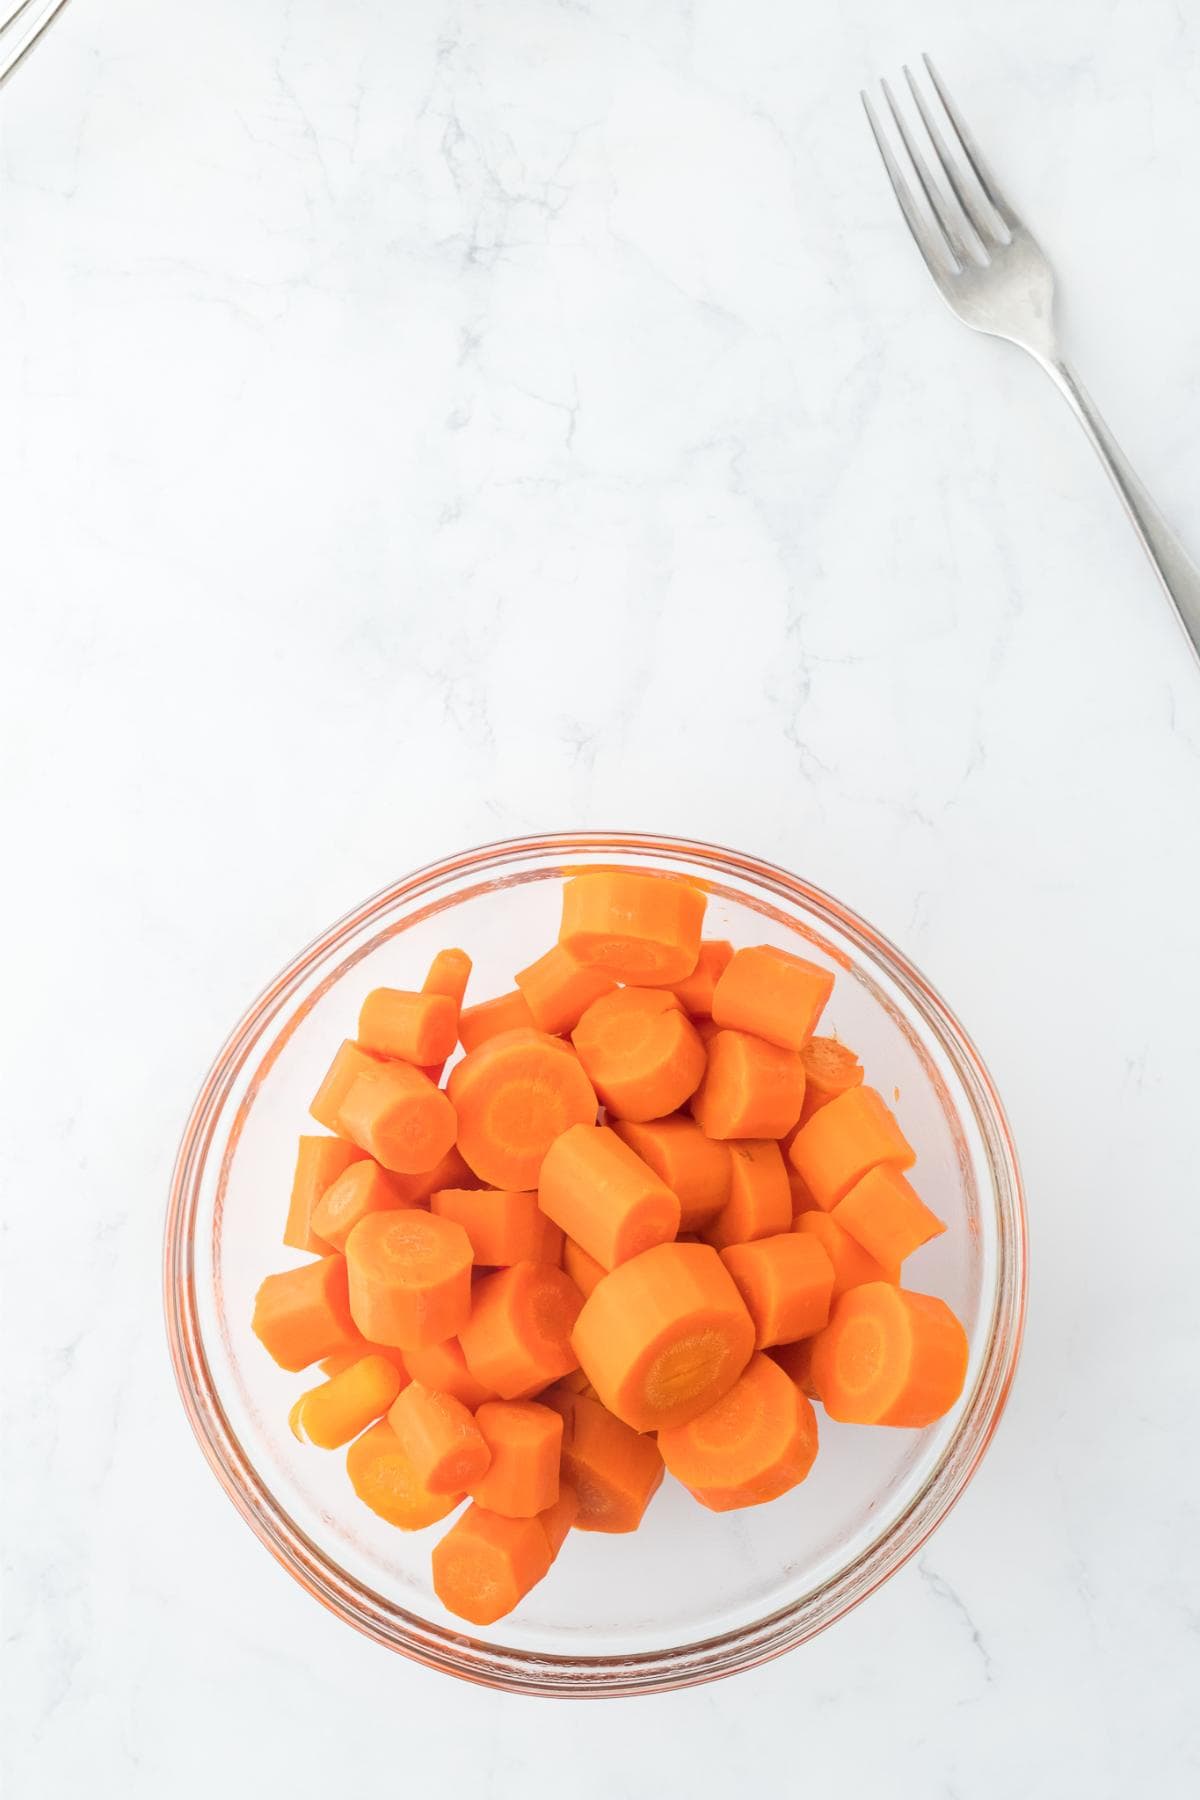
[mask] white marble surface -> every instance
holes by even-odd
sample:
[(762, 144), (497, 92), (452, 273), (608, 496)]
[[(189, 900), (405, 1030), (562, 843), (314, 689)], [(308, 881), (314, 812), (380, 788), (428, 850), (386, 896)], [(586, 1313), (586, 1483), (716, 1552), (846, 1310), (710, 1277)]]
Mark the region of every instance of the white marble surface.
[[(3, 986), (4, 1793), (15, 1799), (404, 1792), (428, 1797), (726, 1795), (731, 1776), (769, 1791), (984, 1800), (1190, 1796), (1200, 1783), (1197, 1385), (1200, 678), (1083, 439), (1033, 366), (961, 329), (941, 307), (902, 232), (856, 104), (859, 84), (930, 46), (1058, 261), (1077, 360), (1163, 507), (1199, 547), (1200, 14), (1171, 0), (923, 0), (577, 0), (209, 0), (202, 9), (81, 0), (0, 101), (0, 483), (8, 948)], [(730, 841), (800, 869), (865, 912), (921, 961), (976, 1035), (1009, 1103), (1028, 1178), (1035, 1269), (1025, 1358), (1005, 1425), (965, 1501), (920, 1557), (867, 1606), (803, 1652), (716, 1689), (589, 1710), (477, 1693), (388, 1656), (322, 1613), (275, 1566), (220, 1495), (182, 1421), (165, 1356), (157, 1287), (165, 1188), (178, 1131), (207, 1060), (248, 997), (313, 932), (387, 878), (462, 844), (541, 827), (621, 824)]]

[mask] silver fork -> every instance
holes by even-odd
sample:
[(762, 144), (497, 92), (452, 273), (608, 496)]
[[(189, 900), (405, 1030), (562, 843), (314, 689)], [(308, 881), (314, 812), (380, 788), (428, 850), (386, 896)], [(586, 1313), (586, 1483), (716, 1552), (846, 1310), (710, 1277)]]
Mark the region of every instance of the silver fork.
[(938, 114), (906, 66), (903, 73), (945, 182), (935, 177), (886, 80), (881, 83), (885, 100), (931, 216), (922, 211), (865, 91), (861, 96), (871, 129), (908, 227), (943, 298), (960, 319), (974, 329), (1005, 339), (1027, 351), (1051, 377), (1082, 425), (1106, 469), (1195, 651), (1200, 659), (1200, 572), (1162, 517), (1059, 348), (1054, 319), (1054, 273), (1040, 246), (1001, 192), (965, 122), (927, 54), (923, 63), (942, 108)]
[(38, 43), (54, 21), (65, 8), (69, 0), (19, 0), (18, 4), (5, 8), (4, 0), (0, 0), (0, 88), (4, 85)]

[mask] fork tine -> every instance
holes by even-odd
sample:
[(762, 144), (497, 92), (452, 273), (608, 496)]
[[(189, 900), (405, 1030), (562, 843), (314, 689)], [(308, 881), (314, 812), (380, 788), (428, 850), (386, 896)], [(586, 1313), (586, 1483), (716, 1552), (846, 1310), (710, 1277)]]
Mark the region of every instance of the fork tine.
[(914, 240), (931, 274), (940, 284), (957, 273), (957, 266), (951, 259), (953, 255), (940, 231), (931, 226), (916, 206), (904, 176), (881, 129), (866, 91), (859, 91), (870, 127), (896, 197)]
[(939, 186), (933, 179), (912, 133), (894, 98), (889, 83), (883, 78), (881, 86), (896, 127), (926, 198), (959, 264), (964, 266), (970, 259), (970, 253), (956, 219)]
[(967, 160), (982, 191), (996, 214), (1011, 233), (1020, 227), (1020, 222), (999, 188), (975, 140), (937, 71), (928, 53), (923, 53), (922, 60)]
[(985, 248), (998, 247), (1002, 241), (1001, 236), (964, 180), (963, 171), (948, 148), (930, 107), (917, 84), (909, 67), (905, 65), (903, 71), (907, 83), (937, 157), (958, 203)]

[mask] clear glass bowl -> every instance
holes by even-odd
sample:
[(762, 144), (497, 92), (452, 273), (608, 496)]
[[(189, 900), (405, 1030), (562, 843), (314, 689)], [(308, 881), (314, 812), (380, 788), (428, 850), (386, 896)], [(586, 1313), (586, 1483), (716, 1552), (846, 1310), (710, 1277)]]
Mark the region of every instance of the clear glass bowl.
[[(595, 833), (520, 840), (486, 846), (414, 873), (337, 923), (284, 970), (239, 1022), (208, 1075), (184, 1134), (172, 1187), (165, 1243), (165, 1300), (171, 1352), (185, 1408), (211, 1467), (242, 1515), (289, 1572), (332, 1611), (385, 1645), (459, 1677), (517, 1691), (582, 1696), (665, 1690), (727, 1675), (793, 1648), (861, 1601), (915, 1552), (963, 1491), (993, 1434), (1017, 1364), (1026, 1294), (1026, 1235), (1020, 1179), (1009, 1129), (991, 1079), (963, 1029), (922, 976), (879, 934), (835, 900), (779, 868), (725, 849), (658, 837)], [(906, 1264), (906, 1285), (942, 1295), (964, 1320), (972, 1352), (963, 1398), (951, 1414), (923, 1433), (838, 1426), (819, 1414), (822, 1449), (809, 1480), (776, 1503), (736, 1514), (711, 1514), (668, 1479), (636, 1535), (574, 1534), (548, 1578), (499, 1626), (469, 1635), (438, 1605), (429, 1580), (429, 1553), (437, 1532), (402, 1534), (375, 1517), (351, 1493), (342, 1456), (299, 1445), (288, 1429), (289, 1406), (308, 1380), (276, 1369), (249, 1330), (254, 1292), (264, 1274), (298, 1259), (280, 1243), (297, 1137), (335, 1044), (353, 1032), (361, 996), (374, 985), (414, 986), (437, 948), (461, 944), (475, 958), (474, 998), (500, 992), (556, 936), (563, 876), (600, 865), (683, 874), (709, 892), (706, 935), (783, 945), (834, 968), (838, 976), (826, 1023), (857, 1050), (917, 1149), (919, 1188), (949, 1229)]]

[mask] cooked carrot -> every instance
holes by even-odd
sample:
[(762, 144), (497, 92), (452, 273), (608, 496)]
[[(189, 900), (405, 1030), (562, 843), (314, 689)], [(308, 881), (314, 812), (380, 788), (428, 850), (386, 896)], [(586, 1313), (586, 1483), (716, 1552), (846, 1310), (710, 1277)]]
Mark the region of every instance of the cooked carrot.
[(611, 1120), (611, 1129), (653, 1170), (680, 1201), (680, 1231), (694, 1231), (710, 1223), (730, 1197), (730, 1158), (727, 1144), (705, 1136), (695, 1121), (682, 1113), (649, 1122)]
[(459, 1502), (461, 1496), (433, 1494), (421, 1483), (410, 1459), (387, 1421), (382, 1420), (370, 1427), (350, 1445), (347, 1454), (347, 1468), (352, 1486), (360, 1499), (373, 1511), (392, 1525), (404, 1530), (418, 1530), (445, 1518)]
[(836, 1301), (830, 1323), (813, 1341), (812, 1374), (829, 1417), (843, 1422), (881, 1424), (913, 1428), (925, 1427), (948, 1411), (961, 1394), (968, 1363), (968, 1342), (961, 1323), (941, 1298), (909, 1292), (885, 1282), (856, 1287)]
[(691, 1101), (691, 1112), (706, 1135), (716, 1139), (745, 1138), (777, 1138), (783, 1136), (797, 1122), (803, 1101), (804, 1075), (800, 1054), (747, 1034), (722, 1028), (708, 1041), (706, 1073)]
[(328, 1187), (353, 1163), (365, 1154), (360, 1148), (338, 1137), (302, 1135), (299, 1142), (287, 1221), (283, 1235), (285, 1245), (303, 1251), (319, 1254), (327, 1253), (329, 1247), (312, 1228), (312, 1217), (315, 1207)]
[(812, 1350), (816, 1338), (810, 1337), (793, 1342), (774, 1346), (767, 1353), (784, 1371), (795, 1384), (811, 1399), (820, 1399), (811, 1371)]
[(607, 1272), (605, 1267), (569, 1238), (564, 1238), (562, 1265), (567, 1274), (586, 1298)]
[(514, 991), (463, 1010), (460, 1015), (459, 1037), (465, 1051), (470, 1052), (489, 1039), (517, 1028), (535, 1029), (535, 1022), (523, 994), (518, 989)]
[(347, 1263), (341, 1255), (331, 1255), (293, 1269), (266, 1276), (257, 1291), (251, 1328), (274, 1360), (283, 1368), (295, 1373), (345, 1347), (357, 1337), (347, 1298)]
[(560, 945), (555, 945), (545, 954), (516, 975), (516, 985), (524, 998), (537, 1028), (548, 1033), (560, 1034), (569, 1032), (592, 1003), (602, 995), (615, 989), (615, 979), (603, 970), (580, 962)]
[(848, 1089), (862, 1084), (864, 1077), (863, 1067), (854, 1052), (833, 1037), (814, 1036), (801, 1052), (806, 1074), (805, 1096), (800, 1121), (801, 1126), (819, 1109)]
[(663, 984), (683, 979), (694, 971), (698, 958), (706, 897), (701, 891), (671, 877), (597, 869), (574, 877), (565, 883), (559, 942), (578, 960), (605, 969), (615, 980)]
[(457, 1044), (459, 1011), (455, 1003), (449, 996), (427, 992), (414, 993), (390, 988), (378, 988), (368, 993), (361, 1008), (358, 1025), (358, 1041), (361, 1047), (380, 1055), (420, 1065), (441, 1064), (451, 1053)]
[(450, 1074), (447, 1091), (458, 1121), (458, 1146), (469, 1167), (489, 1185), (502, 1189), (528, 1190), (536, 1186), (543, 1159), (551, 1144), (572, 1125), (595, 1120), (597, 1105), (595, 1093), (573, 1049), (558, 1038), (535, 1030), (518, 1029), (500, 1035), (469, 1052)]
[(833, 1264), (817, 1238), (788, 1230), (776, 1236), (731, 1245), (720, 1253), (755, 1323), (757, 1350), (809, 1336), (828, 1323), (834, 1277)]
[(558, 1498), (555, 1503), (540, 1514), (539, 1519), (546, 1536), (552, 1559), (556, 1558), (570, 1530), (576, 1523), (579, 1510), (579, 1501), (576, 1490), (560, 1479)]
[(417, 1068), (400, 1061), (390, 1061), (358, 1076), (342, 1100), (338, 1114), (341, 1131), (373, 1156), (387, 1170), (409, 1175), (431, 1170), (454, 1144), (457, 1125), (454, 1108), (447, 1096)]
[(313, 1226), (334, 1250), (343, 1252), (349, 1232), (357, 1222), (369, 1212), (397, 1209), (399, 1202), (395, 1184), (373, 1159), (365, 1155), (353, 1163), (325, 1190), (313, 1214)]
[(867, 1172), (848, 1192), (830, 1214), (883, 1267), (898, 1267), (913, 1251), (945, 1230), (945, 1225), (919, 1197), (905, 1176), (891, 1164), (880, 1164)]
[(600, 1282), (584, 1304), (571, 1335), (576, 1356), (607, 1408), (638, 1432), (686, 1422), (715, 1402), (736, 1380), (753, 1350), (753, 1321), (716, 1251), (706, 1244), (662, 1244), (620, 1265)]
[(586, 1009), (570, 1038), (598, 1096), (610, 1113), (635, 1121), (658, 1119), (679, 1109), (696, 1089), (705, 1071), (706, 1057), (703, 1043), (670, 989), (626, 987), (602, 996)]
[(433, 1344), (412, 1348), (405, 1355), (405, 1362), (412, 1379), (419, 1381), (430, 1391), (451, 1395), (473, 1412), (485, 1401), (497, 1398), (496, 1391), (475, 1378), (467, 1367), (460, 1343), (455, 1336)]
[(729, 1196), (725, 1204), (703, 1231), (704, 1240), (719, 1250), (731, 1245), (774, 1236), (788, 1230), (792, 1219), (792, 1204), (786, 1169), (778, 1144), (770, 1139), (750, 1139), (728, 1143), (730, 1177)]
[(366, 1214), (352, 1229), (346, 1243), (350, 1309), (357, 1328), (374, 1341), (405, 1349), (436, 1343), (458, 1332), (470, 1313), (472, 1253), (469, 1240), (460, 1225), (415, 1208)]
[(396, 1189), (398, 1205), (415, 1205), (429, 1199), (433, 1192), (443, 1189), (477, 1187), (481, 1185), (478, 1178), (467, 1166), (456, 1146), (452, 1146), (432, 1169), (414, 1174), (399, 1174), (391, 1171), (391, 1178)]
[(386, 1413), (404, 1385), (400, 1370), (387, 1356), (367, 1355), (301, 1396), (290, 1411), (289, 1422), (296, 1437), (326, 1450), (341, 1447)]
[(726, 939), (701, 940), (697, 962), (692, 973), (681, 980), (669, 984), (685, 1011), (694, 1018), (706, 1018), (711, 1016), (713, 994), (716, 982), (733, 955), (733, 945)]
[(833, 989), (834, 977), (830, 972), (813, 963), (774, 946), (765, 945), (738, 949), (717, 980), (712, 1001), (712, 1016), (720, 1026), (748, 1033), (798, 1053), (809, 1041)]
[(611, 1128), (580, 1124), (564, 1132), (552, 1143), (542, 1166), (537, 1198), (542, 1211), (591, 1257), (610, 1269), (656, 1244), (668, 1243), (679, 1229), (680, 1207), (677, 1197)]
[(454, 1396), (429, 1390), (415, 1379), (396, 1397), (388, 1414), (388, 1421), (419, 1480), (431, 1494), (456, 1495), (471, 1490), (485, 1474), (490, 1461), (490, 1449), (468, 1408)]
[(756, 1353), (732, 1388), (704, 1413), (685, 1424), (659, 1432), (658, 1443), (666, 1467), (704, 1505), (717, 1512), (769, 1502), (794, 1487), (807, 1476), (817, 1455), (818, 1442), (816, 1418), (808, 1398), (772, 1359)]
[(796, 1135), (789, 1150), (790, 1161), (807, 1185), (820, 1207), (829, 1211), (869, 1169), (884, 1162), (904, 1170), (915, 1162), (915, 1153), (905, 1139), (895, 1119), (875, 1089), (856, 1085), (822, 1107)]
[(367, 1356), (383, 1355), (395, 1368), (400, 1378), (400, 1386), (406, 1385), (410, 1378), (403, 1355), (397, 1348), (373, 1344), (354, 1328), (353, 1341), (341, 1350), (321, 1359), (318, 1366), (323, 1374), (330, 1378), (339, 1374)]
[(571, 1343), (571, 1331), (583, 1302), (579, 1290), (563, 1271), (548, 1264), (527, 1262), (497, 1271), (477, 1282), (472, 1292), (470, 1316), (458, 1334), (468, 1369), (476, 1379), (504, 1399), (528, 1398), (579, 1364)]
[(544, 1401), (561, 1415), (563, 1423), (561, 1479), (578, 1494), (577, 1529), (610, 1533), (626, 1533), (636, 1529), (663, 1477), (663, 1462), (654, 1438), (631, 1429), (595, 1398), (568, 1390), (561, 1382), (545, 1394)]
[(461, 1009), (472, 968), (472, 959), (462, 949), (450, 948), (438, 952), (431, 963), (422, 987), (422, 993), (444, 996), (452, 1000), (457, 1010)]
[(547, 1531), (538, 1519), (509, 1519), (472, 1503), (432, 1551), (433, 1588), (443, 1606), (454, 1615), (476, 1625), (490, 1625), (509, 1613), (546, 1574), (553, 1559)]
[(377, 1070), (383, 1065), (383, 1059), (367, 1051), (352, 1040), (345, 1040), (340, 1046), (309, 1108), (311, 1116), (330, 1131), (346, 1137), (340, 1121), (340, 1107), (359, 1075)]
[(432, 1195), (430, 1205), (434, 1215), (455, 1219), (468, 1234), (477, 1266), (503, 1267), (522, 1261), (562, 1263), (563, 1234), (539, 1208), (536, 1193), (510, 1190), (468, 1189), (441, 1189)]
[(784, 1152), (791, 1198), (793, 1220), (804, 1212), (818, 1210), (817, 1203), (807, 1185), (786, 1159), (786, 1152)]
[(475, 1422), (491, 1456), (484, 1474), (467, 1485), (474, 1501), (490, 1510), (512, 1518), (534, 1517), (555, 1505), (559, 1491), (559, 1466), (563, 1435), (563, 1420), (555, 1410), (534, 1401), (496, 1401), (483, 1404), (476, 1413)]
[(799, 1215), (794, 1221), (792, 1229), (796, 1232), (814, 1237), (823, 1247), (834, 1269), (832, 1296), (834, 1302), (843, 1293), (857, 1286), (881, 1281), (894, 1283), (899, 1281), (899, 1265), (886, 1267), (879, 1264), (828, 1214), (817, 1208)]

